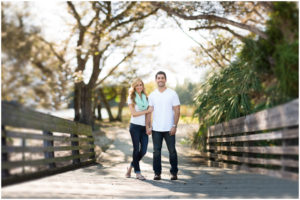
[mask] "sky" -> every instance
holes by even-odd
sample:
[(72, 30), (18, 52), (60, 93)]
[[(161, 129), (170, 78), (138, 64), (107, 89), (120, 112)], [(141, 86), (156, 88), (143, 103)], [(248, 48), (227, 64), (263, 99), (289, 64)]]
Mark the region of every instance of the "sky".
[[(146, 66), (141, 66), (141, 68), (145, 67), (144, 69), (149, 71), (149, 76), (143, 81), (146, 83), (154, 80), (154, 77), (157, 71), (161, 70), (166, 72), (168, 77), (167, 82), (170, 87), (175, 87), (177, 83), (182, 84), (186, 78), (193, 82), (203, 81), (206, 73), (206, 68), (196, 68), (192, 66), (191, 59), (192, 55), (191, 48), (197, 44), (189, 38), (177, 27), (173, 21), (168, 20), (171, 26), (163, 28), (159, 27), (153, 28), (150, 27), (139, 36), (138, 45), (150, 45), (159, 44), (151, 53), (153, 57), (152, 59), (146, 61)], [(64, 22), (67, 21), (70, 16), (66, 11), (64, 2), (51, 1), (47, 1), (37, 1), (33, 2), (33, 6), (31, 8), (35, 17), (35, 23), (42, 26), (42, 30), (48, 40), (53, 41), (61, 39), (69, 35), (69, 31)], [(84, 73), (85, 80), (89, 79), (91, 72), (91, 64)], [(101, 73), (100, 78), (105, 75), (105, 73)], [(108, 71), (110, 67), (106, 67), (106, 71)]]

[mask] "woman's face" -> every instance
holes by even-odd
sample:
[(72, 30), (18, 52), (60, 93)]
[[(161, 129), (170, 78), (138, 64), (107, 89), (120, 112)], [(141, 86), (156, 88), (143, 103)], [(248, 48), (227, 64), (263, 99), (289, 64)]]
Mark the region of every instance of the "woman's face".
[(135, 88), (136, 92), (138, 92), (140, 94), (143, 90), (143, 83), (142, 82), (138, 82)]

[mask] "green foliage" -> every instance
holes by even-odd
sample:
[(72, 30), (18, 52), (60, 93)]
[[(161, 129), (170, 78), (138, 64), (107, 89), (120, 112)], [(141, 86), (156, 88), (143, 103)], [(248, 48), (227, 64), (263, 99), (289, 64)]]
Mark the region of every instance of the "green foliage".
[(193, 100), (195, 96), (196, 90), (197, 92), (197, 87), (198, 85), (189, 81), (188, 79), (185, 79), (183, 85), (176, 85), (175, 91), (177, 92), (179, 98), (182, 105), (191, 105), (193, 104)]
[(197, 104), (197, 108), (195, 112), (195, 116), (206, 122), (204, 123), (210, 125), (225, 121), (245, 115), (250, 113), (252, 107), (249, 96), (251, 95), (251, 92), (260, 90), (260, 86), (256, 71), (253, 68), (249, 67), (245, 64), (243, 66), (240, 62), (235, 62), (230, 66), (221, 71), (217, 74), (211, 73), (207, 81), (202, 85), (198, 95), (196, 99)]
[(198, 133), (194, 135), (193, 144), (200, 149), (204, 147), (203, 141), (201, 141), (209, 126), (236, 118), (268, 108), (272, 107), (298, 97), (298, 26), (298, 9), (295, 2), (274, 2), (273, 10), (270, 15), (265, 32), (268, 36), (267, 40), (260, 38), (257, 40), (253, 38), (249, 37), (243, 40), (244, 44), (243, 48), (237, 56), (237, 59), (228, 66), (210, 74), (207, 78), (207, 81), (202, 85), (195, 101), (197, 108), (194, 115), (199, 118), (200, 128)]
[(273, 49), (272, 56), (275, 62), (274, 69), (274, 73), (279, 81), (278, 84), (278, 90), (280, 90), (282, 94), (285, 99), (294, 98), (298, 98), (298, 53), (299, 55), (298, 47), (299, 49), (298, 38), (299, 33), (298, 26), (299, 21), (298, 10), (297, 5), (293, 2), (274, 2), (274, 12), (271, 13), (271, 19), (268, 24), (267, 32), (269, 36), (268, 44), (273, 44)]
[(276, 65), (274, 70), (277, 78), (278, 78), (279, 82), (279, 88), (286, 97), (296, 98), (299, 96), (298, 89), (298, 65), (299, 67), (298, 58), (298, 50), (299, 46), (298, 44), (298, 40), (290, 44), (286, 43), (280, 44), (276, 46), (276, 50), (274, 54), (274, 57), (276, 61)]

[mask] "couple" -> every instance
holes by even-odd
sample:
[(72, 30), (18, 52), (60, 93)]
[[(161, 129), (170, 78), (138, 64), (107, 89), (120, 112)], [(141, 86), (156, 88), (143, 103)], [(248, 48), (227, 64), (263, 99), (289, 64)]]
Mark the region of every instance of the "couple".
[[(146, 153), (148, 144), (148, 136), (152, 134), (153, 146), (154, 150), (153, 155), (153, 168), (155, 175), (154, 180), (161, 180), (161, 153), (163, 138), (165, 139), (169, 153), (169, 159), (171, 166), (170, 172), (171, 174), (171, 180), (177, 180), (178, 164), (177, 154), (175, 146), (175, 135), (180, 113), (180, 102), (178, 96), (175, 91), (166, 87), (166, 80), (167, 80), (165, 72), (159, 71), (155, 76), (155, 80), (157, 84), (158, 88), (150, 94), (148, 99), (146, 95), (144, 85), (141, 79), (137, 79), (132, 83), (128, 99), (128, 103), (131, 114), (130, 127), (130, 132), (133, 144), (133, 160), (127, 170), (126, 177), (130, 178), (132, 169), (133, 167), (136, 174), (136, 178), (140, 180), (145, 180), (145, 177), (141, 173), (139, 162)], [(153, 127), (151, 124), (151, 115), (153, 111)]]

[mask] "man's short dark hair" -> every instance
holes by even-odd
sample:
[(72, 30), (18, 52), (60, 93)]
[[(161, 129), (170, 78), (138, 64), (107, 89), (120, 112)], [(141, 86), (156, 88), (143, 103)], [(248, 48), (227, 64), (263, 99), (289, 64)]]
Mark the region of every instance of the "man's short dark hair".
[(157, 72), (157, 74), (155, 75), (155, 79), (157, 79), (157, 76), (160, 75), (164, 75), (165, 79), (167, 79), (166, 74), (165, 72), (161, 71)]

